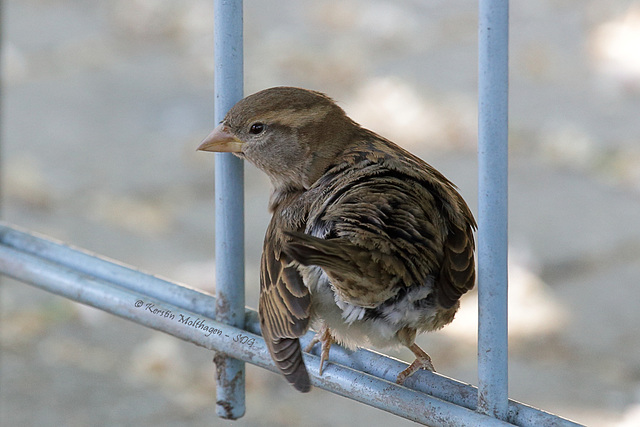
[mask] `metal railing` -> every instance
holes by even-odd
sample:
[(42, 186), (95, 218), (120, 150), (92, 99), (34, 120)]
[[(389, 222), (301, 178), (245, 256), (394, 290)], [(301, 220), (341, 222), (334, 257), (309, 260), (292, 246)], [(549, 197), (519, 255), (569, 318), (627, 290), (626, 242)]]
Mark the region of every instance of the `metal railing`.
[[(277, 372), (261, 336), (257, 313), (250, 309), (243, 309), (244, 329), (216, 321), (217, 299), (213, 296), (154, 276), (85, 251), (0, 223), (0, 273), (70, 299), (108, 312), (226, 355)], [(508, 425), (531, 426), (577, 426), (574, 422), (509, 399), (504, 421), (476, 412), (478, 389), (472, 386), (436, 373), (421, 371), (407, 379), (404, 386), (395, 385), (396, 374), (407, 367), (406, 363), (368, 350), (348, 351), (336, 345), (329, 357), (330, 364), (326, 366), (322, 376), (318, 375), (319, 357), (315, 354), (303, 354), (313, 385), (423, 424), (435, 426), (504, 426)], [(301, 339), (304, 346), (314, 337), (311, 332)]]
[[(243, 161), (229, 153), (215, 153), (215, 160), (215, 227), (217, 320), (238, 327), (243, 327), (245, 298), (244, 277), (244, 194)], [(243, 18), (242, 1), (228, 1), (216, 0), (214, 12), (215, 99), (214, 107), (215, 123), (219, 123), (230, 108), (243, 97)], [(224, 418), (237, 419), (245, 413), (244, 363), (239, 360), (225, 357), (221, 355), (215, 358), (217, 370), (217, 387), (216, 410), (218, 415)]]
[[(408, 379), (403, 387), (395, 384), (395, 375), (408, 365), (403, 362), (368, 350), (348, 351), (338, 346), (333, 347), (329, 359), (332, 363), (318, 376), (319, 357), (315, 354), (303, 354), (313, 385), (414, 421), (433, 426), (517, 425), (522, 426), (577, 426), (573, 422), (509, 399), (507, 383), (507, 124), (508, 76), (508, 0), (479, 0), (479, 184), (478, 279), (479, 283), (478, 388), (432, 372), (420, 371)], [(236, 419), (245, 413), (244, 361), (276, 372), (261, 335), (256, 311), (244, 308), (243, 163), (229, 154), (216, 154), (216, 297), (150, 275), (90, 253), (19, 230), (6, 224), (0, 224), (0, 273), (87, 305), (95, 307), (217, 352), (217, 412), (220, 417)], [(220, 121), (228, 109), (243, 96), (242, 0), (215, 0), (215, 122)], [(310, 333), (301, 339), (305, 346), (314, 335)]]
[(504, 420), (506, 414), (508, 394), (507, 327), (507, 234), (508, 116), (508, 44), (509, 0), (479, 0), (479, 25), (478, 127), (478, 342), (478, 411)]

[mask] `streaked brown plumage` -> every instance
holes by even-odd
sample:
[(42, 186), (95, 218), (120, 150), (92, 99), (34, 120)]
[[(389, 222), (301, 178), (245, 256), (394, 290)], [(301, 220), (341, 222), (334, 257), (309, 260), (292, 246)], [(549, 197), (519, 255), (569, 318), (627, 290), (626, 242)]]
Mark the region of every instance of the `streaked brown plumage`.
[(199, 149), (207, 151), (231, 151), (253, 163), (270, 177), (273, 187), (269, 208), (272, 215), (263, 246), (259, 311), (263, 336), (277, 366), (297, 390), (309, 391), (310, 381), (304, 364), (298, 338), (311, 327), (319, 332), (315, 341), (323, 343), (320, 373), (333, 341), (350, 347), (371, 346), (382, 348), (403, 345), (414, 351), (417, 360), (397, 377), (400, 383), (419, 368), (433, 369), (429, 356), (413, 342), (417, 333), (438, 329), (452, 321), (462, 295), (473, 287), (475, 279), (473, 232), (476, 226), (472, 213), (451, 182), (431, 166), (393, 143), (353, 122), (331, 99), (320, 93), (297, 88), (277, 87), (258, 92), (238, 102), (228, 113), (223, 121), (203, 142)]

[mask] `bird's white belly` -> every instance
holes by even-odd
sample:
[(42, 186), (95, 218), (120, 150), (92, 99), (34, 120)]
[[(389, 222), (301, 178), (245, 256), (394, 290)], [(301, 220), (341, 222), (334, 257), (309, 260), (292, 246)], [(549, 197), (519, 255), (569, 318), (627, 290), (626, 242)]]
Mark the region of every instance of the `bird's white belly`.
[[(352, 305), (336, 298), (328, 277), (320, 267), (314, 266), (300, 268), (304, 279), (311, 292), (312, 320), (312, 328), (317, 331), (321, 328), (323, 323), (330, 329), (333, 337), (340, 344), (352, 349), (359, 347), (374, 347), (382, 349), (394, 348), (401, 345), (396, 335), (398, 331), (404, 327), (409, 327), (419, 330), (434, 329), (428, 325), (434, 322), (436, 315), (435, 308), (430, 310), (423, 307), (419, 309), (414, 306), (410, 297), (407, 301), (402, 300), (388, 307), (379, 309), (382, 313), (381, 317), (373, 318), (365, 316), (367, 308)], [(423, 295), (414, 296), (413, 300), (420, 297), (425, 298), (432, 292), (430, 285), (415, 290)]]

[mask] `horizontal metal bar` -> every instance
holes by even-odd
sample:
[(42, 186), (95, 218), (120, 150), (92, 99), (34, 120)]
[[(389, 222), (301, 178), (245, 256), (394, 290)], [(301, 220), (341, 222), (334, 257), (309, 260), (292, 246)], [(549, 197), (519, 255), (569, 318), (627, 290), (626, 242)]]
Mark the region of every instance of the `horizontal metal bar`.
[[(98, 308), (211, 350), (219, 351), (230, 356), (276, 372), (262, 337), (180, 308), (170, 303), (122, 288), (114, 284), (0, 244), (0, 272), (9, 276), (78, 302)], [(305, 360), (314, 385), (341, 395), (423, 424), (438, 426), (458, 425), (463, 426), (485, 425), (490, 426), (505, 426), (510, 424), (480, 414), (476, 412), (409, 389), (335, 363), (327, 366), (321, 378), (318, 374), (319, 357), (305, 353)]]
[[(215, 297), (139, 271), (79, 249), (0, 223), (0, 248), (6, 247), (34, 256), (44, 263), (58, 264), (83, 276), (107, 282), (115, 289), (124, 289), (133, 295), (140, 294), (147, 296), (149, 300), (164, 301), (175, 308), (174, 313), (178, 311), (183, 314), (190, 312), (197, 318), (205, 319), (214, 319), (216, 314), (211, 312), (215, 304)], [(429, 394), (439, 399), (473, 410), (477, 401), (477, 389), (471, 385), (434, 373), (421, 370), (404, 383), (407, 388)], [(367, 374), (393, 383), (398, 372), (406, 368), (407, 363), (364, 349), (352, 352), (335, 345), (331, 351), (328, 365), (342, 366), (361, 371)], [(512, 424), (522, 426), (579, 426), (579, 424), (510, 399), (507, 420)], [(248, 332), (255, 335), (260, 335), (258, 316), (254, 310), (245, 309), (245, 327)], [(11, 275), (6, 269), (6, 261), (0, 253), (0, 272)], [(303, 346), (314, 336), (312, 332), (302, 338)], [(271, 364), (268, 369), (274, 369)]]
[(178, 285), (156, 276), (148, 274), (114, 260), (87, 251), (50, 238), (41, 236), (4, 223), (0, 221), (0, 244), (15, 248), (19, 250), (68, 267), (78, 271), (113, 283), (136, 292), (148, 295), (158, 299), (170, 300), (177, 307), (196, 312), (206, 317), (215, 318), (215, 307), (216, 299), (211, 295), (183, 285)]

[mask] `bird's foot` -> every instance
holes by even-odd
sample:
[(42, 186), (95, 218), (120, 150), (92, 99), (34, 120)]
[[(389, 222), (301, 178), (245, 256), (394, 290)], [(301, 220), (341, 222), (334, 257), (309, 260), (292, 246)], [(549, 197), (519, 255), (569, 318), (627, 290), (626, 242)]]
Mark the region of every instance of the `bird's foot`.
[(322, 346), (321, 349), (321, 354), (319, 371), (319, 375), (322, 376), (323, 370), (323, 366), (328, 357), (330, 348), (334, 341), (329, 329), (326, 325), (323, 325), (321, 329), (314, 337), (309, 344), (305, 349), (305, 352), (310, 352), (316, 343), (320, 342)]
[(403, 384), (405, 380), (416, 372), (421, 369), (425, 369), (430, 371), (435, 372), (435, 369), (432, 362), (431, 357), (418, 346), (415, 343), (408, 347), (415, 354), (416, 358), (412, 364), (407, 368), (398, 374), (396, 381), (397, 384)]

